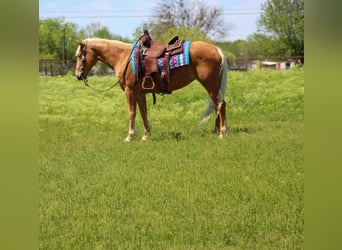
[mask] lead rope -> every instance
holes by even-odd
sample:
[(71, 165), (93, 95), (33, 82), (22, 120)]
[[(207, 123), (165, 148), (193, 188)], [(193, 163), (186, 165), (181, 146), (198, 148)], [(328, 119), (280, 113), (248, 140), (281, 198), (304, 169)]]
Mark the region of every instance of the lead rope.
[(108, 91), (113, 88), (118, 84), (121, 79), (121, 78), (110, 87), (106, 89), (102, 90), (96, 88), (88, 84), (88, 79), (84, 79), (82, 76), (85, 86), (86, 86), (95, 91), (100, 92), (104, 92)]

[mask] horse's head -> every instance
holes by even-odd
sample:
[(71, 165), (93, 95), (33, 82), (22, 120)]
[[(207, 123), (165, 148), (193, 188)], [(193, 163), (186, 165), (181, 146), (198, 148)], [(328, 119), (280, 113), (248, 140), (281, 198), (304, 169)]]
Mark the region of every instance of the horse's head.
[(75, 74), (78, 80), (82, 80), (86, 81), (87, 79), (87, 75), (92, 68), (96, 63), (97, 59), (95, 52), (88, 46), (87, 40), (82, 41), (76, 40), (77, 44), (79, 45), (76, 52), (76, 59), (77, 57), (76, 65)]

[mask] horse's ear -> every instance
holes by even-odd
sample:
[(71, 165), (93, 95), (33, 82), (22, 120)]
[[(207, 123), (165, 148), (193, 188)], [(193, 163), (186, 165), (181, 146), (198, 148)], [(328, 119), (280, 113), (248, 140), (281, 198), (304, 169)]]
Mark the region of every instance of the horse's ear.
[(84, 45), (83, 41), (79, 40), (74, 41), (79, 45), (82, 46)]

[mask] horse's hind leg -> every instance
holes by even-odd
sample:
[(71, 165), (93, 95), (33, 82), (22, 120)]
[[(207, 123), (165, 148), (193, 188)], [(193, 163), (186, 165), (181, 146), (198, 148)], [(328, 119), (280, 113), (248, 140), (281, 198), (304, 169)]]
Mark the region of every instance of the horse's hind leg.
[(222, 138), (223, 138), (224, 135), (228, 133), (227, 127), (226, 114), (226, 103), (224, 100), (220, 100), (217, 106), (217, 115), (215, 123), (215, 128), (219, 133), (219, 137)]
[(207, 90), (211, 99), (209, 103), (208, 107), (203, 116), (202, 122), (208, 121), (207, 120), (211, 112), (215, 109), (216, 113), (215, 125), (214, 130), (215, 132), (219, 133), (219, 137), (222, 138), (228, 131), (227, 127), (226, 114), (226, 102), (225, 102), (220, 90), (219, 91), (215, 90), (215, 91), (207, 87), (209, 85), (203, 85)]

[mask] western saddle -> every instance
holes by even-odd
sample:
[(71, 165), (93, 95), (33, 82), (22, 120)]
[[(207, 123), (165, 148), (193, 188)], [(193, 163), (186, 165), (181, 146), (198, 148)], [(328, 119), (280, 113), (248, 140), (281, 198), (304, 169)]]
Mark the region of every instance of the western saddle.
[(141, 38), (141, 42), (138, 45), (138, 53), (135, 54), (135, 60), (141, 68), (140, 76), (143, 77), (142, 88), (146, 90), (153, 90), (156, 84), (153, 78), (153, 74), (159, 72), (157, 59), (164, 56), (163, 65), (161, 71), (159, 82), (159, 92), (163, 94), (169, 94), (172, 92), (168, 90), (167, 84), (168, 85), (170, 75), (169, 62), (170, 56), (177, 54), (182, 52), (182, 46), (183, 40), (179, 40), (177, 36), (173, 37), (167, 44), (161, 44), (151, 39), (148, 31), (144, 29), (144, 34)]

